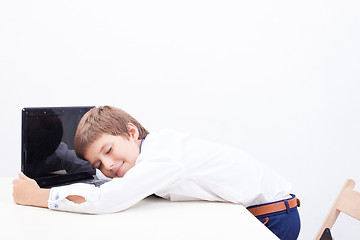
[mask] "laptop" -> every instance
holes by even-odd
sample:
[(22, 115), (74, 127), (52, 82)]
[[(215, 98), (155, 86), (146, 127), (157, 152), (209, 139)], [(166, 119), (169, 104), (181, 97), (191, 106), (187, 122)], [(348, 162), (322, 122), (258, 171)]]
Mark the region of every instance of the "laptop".
[(106, 177), (100, 178), (96, 175), (99, 175), (90, 163), (77, 157), (74, 150), (74, 138), (78, 123), (84, 114), (94, 106), (82, 106), (80, 107), (57, 107), (25, 108), (22, 109), (22, 122), (21, 171), (26, 175), (36, 181), (41, 188), (48, 188), (80, 182), (89, 183), (98, 186), (107, 181), (110, 181)]

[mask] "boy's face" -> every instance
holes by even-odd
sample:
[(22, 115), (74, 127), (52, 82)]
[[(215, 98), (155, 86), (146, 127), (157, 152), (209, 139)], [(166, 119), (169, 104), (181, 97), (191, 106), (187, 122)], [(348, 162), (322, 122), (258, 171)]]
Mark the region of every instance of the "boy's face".
[(134, 166), (139, 155), (140, 150), (141, 140), (137, 140), (138, 136), (137, 128), (132, 125), (129, 130), (130, 137), (128, 138), (121, 136), (117, 136), (106, 134), (104, 134), (92, 143), (88, 148), (85, 155), (85, 159), (89, 161), (94, 168), (98, 168), (104, 175), (110, 178), (119, 177), (123, 177), (128, 170)]

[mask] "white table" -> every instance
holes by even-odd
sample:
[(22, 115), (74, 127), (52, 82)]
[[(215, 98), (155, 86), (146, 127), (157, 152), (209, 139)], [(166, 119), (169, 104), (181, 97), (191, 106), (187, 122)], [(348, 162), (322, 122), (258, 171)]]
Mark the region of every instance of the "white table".
[(12, 180), (7, 178), (0, 178), (0, 212), (1, 216), (0, 239), (50, 239), (100, 239), (105, 240), (110, 238), (117, 239), (153, 239), (180, 240), (197, 239), (214, 239), (218, 240), (227, 239), (278, 239), (241, 205), (200, 201), (186, 202), (172, 202), (153, 197), (149, 197), (127, 210), (119, 213), (100, 215), (92, 215), (63, 212), (40, 208), (16, 205), (12, 198)]

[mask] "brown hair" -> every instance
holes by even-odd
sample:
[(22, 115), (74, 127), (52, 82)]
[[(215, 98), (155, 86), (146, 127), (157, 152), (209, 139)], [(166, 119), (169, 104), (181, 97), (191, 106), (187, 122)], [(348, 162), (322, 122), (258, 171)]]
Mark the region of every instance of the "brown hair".
[(101, 106), (90, 110), (83, 116), (78, 125), (74, 139), (74, 149), (76, 154), (79, 158), (84, 159), (85, 152), (90, 144), (103, 134), (112, 134), (110, 135), (129, 137), (128, 128), (128, 123), (134, 124), (137, 128), (139, 132), (139, 136), (138, 139), (142, 139), (146, 137), (149, 132), (135, 119), (130, 115), (124, 111), (118, 108), (109, 106)]

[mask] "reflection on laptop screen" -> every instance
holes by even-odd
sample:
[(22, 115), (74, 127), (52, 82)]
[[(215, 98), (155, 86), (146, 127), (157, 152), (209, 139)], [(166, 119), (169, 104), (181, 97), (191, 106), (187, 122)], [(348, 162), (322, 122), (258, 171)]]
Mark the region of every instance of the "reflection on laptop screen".
[(87, 161), (77, 158), (74, 150), (74, 137), (79, 121), (84, 114), (93, 107), (56, 107), (54, 108), (24, 108), (22, 111), (22, 162), (21, 167), (24, 174), (32, 178), (46, 177), (53, 175), (61, 175), (70, 173), (85, 172), (95, 175), (95, 170)]

